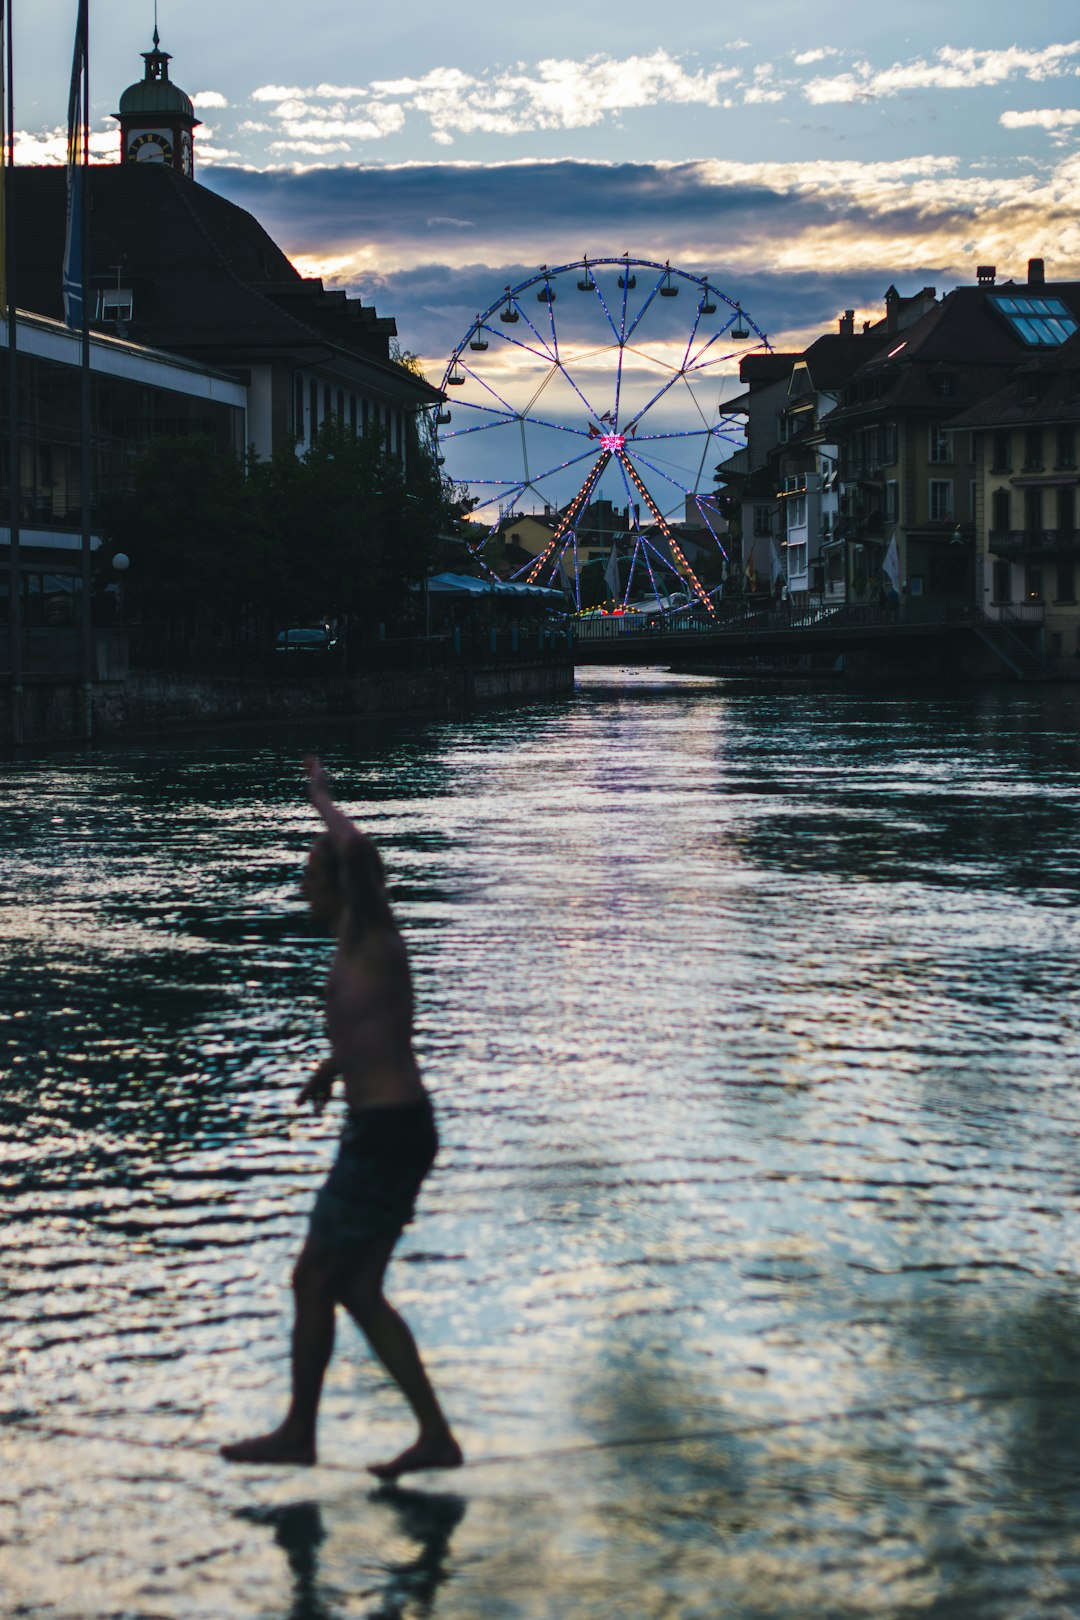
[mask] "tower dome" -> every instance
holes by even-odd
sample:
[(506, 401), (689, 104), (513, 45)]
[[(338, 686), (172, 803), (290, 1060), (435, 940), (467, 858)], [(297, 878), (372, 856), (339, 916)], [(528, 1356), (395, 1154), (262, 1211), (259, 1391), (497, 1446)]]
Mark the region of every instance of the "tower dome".
[(193, 175), (193, 131), (199, 125), (191, 98), (169, 79), (170, 54), (161, 50), (158, 31), (155, 25), (152, 50), (142, 54), (145, 65), (144, 77), (124, 90), (120, 98), (119, 111), (114, 115), (120, 122), (122, 162), (163, 162), (189, 176)]

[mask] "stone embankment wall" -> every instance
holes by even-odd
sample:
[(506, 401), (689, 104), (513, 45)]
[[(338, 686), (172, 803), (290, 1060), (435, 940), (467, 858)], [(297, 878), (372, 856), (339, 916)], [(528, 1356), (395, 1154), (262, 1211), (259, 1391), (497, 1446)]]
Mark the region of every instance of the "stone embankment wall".
[[(318, 716), (445, 714), (478, 703), (535, 701), (565, 696), (573, 690), (574, 668), (569, 654), (482, 664), (456, 664), (442, 668), (372, 673), (346, 678), (265, 681), (132, 670), (123, 680), (97, 682), (93, 689), (93, 739), (99, 741), (159, 736), (227, 723), (268, 723)], [(27, 681), (23, 699), (24, 739), (28, 744), (82, 741), (85, 737), (83, 688), (74, 680)], [(0, 746), (12, 741), (10, 690), (0, 702)]]

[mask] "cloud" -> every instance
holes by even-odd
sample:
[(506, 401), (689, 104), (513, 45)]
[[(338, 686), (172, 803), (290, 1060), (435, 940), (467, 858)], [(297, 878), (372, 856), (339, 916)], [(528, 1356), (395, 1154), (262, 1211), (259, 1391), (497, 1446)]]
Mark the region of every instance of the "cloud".
[(1008, 111), (1000, 115), (999, 122), (1005, 128), (1014, 129), (1030, 127), (1039, 127), (1049, 130), (1080, 124), (1080, 110), (1072, 109), (1042, 109), (1022, 112), (1016, 111)]
[[(373, 295), (385, 285), (400, 289), (408, 277), (412, 298), (422, 282), (432, 310), (415, 317), (455, 331), (529, 268), (625, 251), (703, 273), (757, 314), (755, 299), (763, 277), (798, 286), (809, 276), (834, 289), (820, 317), (830, 326), (836, 309), (875, 302), (889, 283), (910, 274), (918, 285), (972, 279), (975, 262), (1022, 265), (1041, 252), (1058, 277), (1080, 275), (1080, 228), (1075, 209), (1080, 157), (1067, 157), (1046, 174), (1018, 173), (1011, 177), (965, 172), (953, 157), (925, 154), (908, 160), (752, 163), (718, 159), (682, 164), (630, 164), (524, 160), (493, 165), (459, 162), (327, 167), (302, 173), (214, 170), (213, 185), (256, 214), (291, 256), (302, 254), (310, 272)], [(770, 332), (803, 325), (817, 314), (791, 308), (758, 321)]]
[(812, 49), (793, 55), (792, 59), (795, 64), (801, 66), (809, 65), (839, 54), (838, 50), (834, 47), (821, 47)]
[(220, 92), (212, 90), (196, 91), (191, 97), (194, 106), (198, 108), (224, 109), (228, 107), (229, 103), (225, 96)]
[(967, 89), (1000, 84), (1018, 75), (1037, 81), (1072, 72), (1080, 49), (1080, 41), (1052, 44), (1040, 50), (1026, 50), (1015, 46), (1001, 50), (943, 47), (937, 52), (935, 60), (917, 59), (907, 64), (897, 63), (881, 71), (868, 62), (857, 62), (852, 70), (830, 78), (814, 78), (804, 87), (804, 97), (815, 104), (842, 103), (865, 99), (876, 99), (926, 89)]
[(441, 65), (420, 76), (378, 80), (360, 88), (324, 84), (308, 87), (265, 85), (252, 92), (253, 101), (274, 105), (273, 115), (301, 139), (311, 136), (310, 125), (325, 121), (316, 109), (329, 101), (329, 121), (348, 122), (347, 107), (360, 110), (359, 124), (377, 126), (383, 133), (400, 130), (408, 112), (425, 117), (433, 139), (447, 145), (457, 135), (478, 134), (512, 136), (536, 131), (577, 129), (595, 126), (628, 110), (664, 105), (696, 105), (717, 108), (724, 104), (722, 87), (740, 78), (739, 70), (725, 65), (690, 69), (661, 47), (649, 54), (618, 58), (601, 54), (584, 59), (556, 58), (475, 72)]

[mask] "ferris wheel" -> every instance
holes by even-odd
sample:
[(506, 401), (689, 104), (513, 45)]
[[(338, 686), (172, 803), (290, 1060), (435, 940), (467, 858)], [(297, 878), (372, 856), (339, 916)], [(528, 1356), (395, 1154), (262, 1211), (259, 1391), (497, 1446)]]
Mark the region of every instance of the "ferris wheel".
[(744, 445), (740, 417), (724, 408), (724, 394), (738, 392), (738, 361), (749, 351), (769, 351), (768, 339), (739, 303), (698, 275), (627, 255), (546, 267), (504, 292), (474, 319), (453, 352), (440, 385), (446, 399), (435, 415), (436, 450), (449, 476), (466, 486), (476, 502), (477, 538), (470, 547), (485, 567), (515, 581), (564, 587), (577, 611), (604, 597), (669, 611), (695, 600), (710, 616), (727, 567), (726, 531), (714, 487), (715, 464)]

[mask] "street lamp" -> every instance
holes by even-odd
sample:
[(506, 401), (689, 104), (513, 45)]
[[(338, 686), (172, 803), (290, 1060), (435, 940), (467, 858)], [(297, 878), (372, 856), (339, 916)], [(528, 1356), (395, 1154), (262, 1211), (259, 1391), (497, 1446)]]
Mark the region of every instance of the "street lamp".
[(117, 552), (112, 559), (112, 567), (118, 575), (117, 586), (118, 617), (120, 629), (123, 627), (123, 577), (130, 565), (130, 560), (124, 552)]

